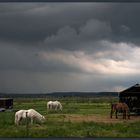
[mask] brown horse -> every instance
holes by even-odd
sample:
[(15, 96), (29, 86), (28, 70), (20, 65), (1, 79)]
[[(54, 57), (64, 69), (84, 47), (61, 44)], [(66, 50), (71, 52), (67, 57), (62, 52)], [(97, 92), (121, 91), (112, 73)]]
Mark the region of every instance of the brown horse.
[(111, 104), (111, 108), (110, 117), (111, 119), (113, 114), (115, 111), (116, 119), (118, 118), (117, 114), (118, 112), (122, 112), (123, 114), (123, 119), (127, 119), (126, 118), (127, 115), (129, 120), (130, 118), (130, 113), (128, 105), (125, 103), (114, 103), (116, 104)]

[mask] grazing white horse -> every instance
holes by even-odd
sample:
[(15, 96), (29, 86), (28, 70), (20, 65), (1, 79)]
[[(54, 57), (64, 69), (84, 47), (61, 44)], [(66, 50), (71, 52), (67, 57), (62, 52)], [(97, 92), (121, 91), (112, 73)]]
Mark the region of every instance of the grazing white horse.
[(19, 125), (22, 120), (25, 119), (30, 119), (32, 125), (33, 123), (33, 121), (36, 120), (36, 121), (41, 123), (45, 122), (45, 117), (33, 109), (28, 109), (30, 110), (20, 110), (15, 113), (15, 124), (18, 125)]
[(57, 110), (58, 109), (62, 110), (62, 104), (58, 101), (49, 101), (47, 104), (47, 109), (53, 109)]

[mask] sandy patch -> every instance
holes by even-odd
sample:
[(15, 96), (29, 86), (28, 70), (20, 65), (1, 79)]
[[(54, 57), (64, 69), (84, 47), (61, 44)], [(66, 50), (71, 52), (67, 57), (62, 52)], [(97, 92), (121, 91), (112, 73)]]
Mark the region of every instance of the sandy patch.
[(72, 114), (65, 114), (65, 118), (64, 121), (79, 122), (84, 122), (82, 121), (88, 122), (92, 122), (90, 121), (96, 122), (111, 123), (127, 122), (127, 121), (131, 122), (140, 121), (140, 116), (130, 116), (130, 117), (129, 121), (127, 118), (126, 120), (122, 119), (122, 116), (118, 116), (118, 119), (115, 118), (115, 116), (113, 116), (112, 120), (109, 115), (102, 115), (96, 114), (92, 115), (94, 114), (90, 115), (86, 115)]

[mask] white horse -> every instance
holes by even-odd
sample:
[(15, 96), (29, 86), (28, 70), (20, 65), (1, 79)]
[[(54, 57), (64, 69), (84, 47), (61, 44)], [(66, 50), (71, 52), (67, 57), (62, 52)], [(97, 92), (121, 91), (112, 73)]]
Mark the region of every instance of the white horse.
[(25, 120), (30, 119), (32, 125), (34, 120), (35, 120), (40, 123), (46, 122), (45, 121), (45, 117), (33, 109), (28, 109), (30, 110), (20, 110), (15, 113), (15, 124), (18, 125), (19, 125), (22, 120)]
[(47, 104), (47, 109), (53, 109), (57, 110), (58, 109), (62, 110), (62, 104), (58, 101), (49, 101)]

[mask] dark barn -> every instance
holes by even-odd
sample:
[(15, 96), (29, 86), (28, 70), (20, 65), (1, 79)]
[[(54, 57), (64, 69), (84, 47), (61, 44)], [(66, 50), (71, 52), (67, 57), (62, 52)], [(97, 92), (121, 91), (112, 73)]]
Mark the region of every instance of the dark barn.
[(120, 92), (119, 96), (120, 102), (124, 102), (129, 106), (130, 110), (130, 112), (139, 113), (140, 113), (140, 84), (137, 84), (133, 86), (121, 92)]
[(9, 98), (0, 98), (0, 108), (11, 109), (13, 108), (13, 99)]

